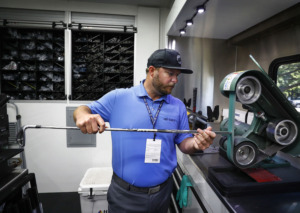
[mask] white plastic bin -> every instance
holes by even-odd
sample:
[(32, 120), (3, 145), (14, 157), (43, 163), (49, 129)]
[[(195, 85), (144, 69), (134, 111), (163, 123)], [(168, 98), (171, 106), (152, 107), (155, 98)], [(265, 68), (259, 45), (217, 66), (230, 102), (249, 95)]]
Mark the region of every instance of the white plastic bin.
[(84, 213), (91, 213), (108, 212), (107, 194), (108, 188), (110, 184), (113, 172), (111, 167), (104, 167), (102, 168), (91, 168), (87, 170), (79, 186), (78, 192), (80, 196), (81, 212)]

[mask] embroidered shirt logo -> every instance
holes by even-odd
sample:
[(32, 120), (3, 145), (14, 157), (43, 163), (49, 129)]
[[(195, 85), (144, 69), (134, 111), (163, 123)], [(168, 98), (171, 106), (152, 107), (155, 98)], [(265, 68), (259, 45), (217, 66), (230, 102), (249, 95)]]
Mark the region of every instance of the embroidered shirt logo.
[(176, 122), (176, 119), (168, 118), (164, 118), (165, 122), (166, 121)]

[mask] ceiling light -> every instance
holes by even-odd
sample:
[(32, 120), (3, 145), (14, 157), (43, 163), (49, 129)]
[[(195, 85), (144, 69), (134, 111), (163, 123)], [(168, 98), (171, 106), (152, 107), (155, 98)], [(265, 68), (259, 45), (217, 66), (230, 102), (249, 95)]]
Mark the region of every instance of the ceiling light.
[(200, 14), (205, 12), (205, 8), (203, 4), (202, 6), (198, 6), (197, 9), (198, 13)]
[(187, 26), (189, 26), (193, 25), (193, 20), (190, 20), (186, 21)]
[(180, 32), (181, 35), (184, 35), (186, 33), (185, 29), (181, 29)]

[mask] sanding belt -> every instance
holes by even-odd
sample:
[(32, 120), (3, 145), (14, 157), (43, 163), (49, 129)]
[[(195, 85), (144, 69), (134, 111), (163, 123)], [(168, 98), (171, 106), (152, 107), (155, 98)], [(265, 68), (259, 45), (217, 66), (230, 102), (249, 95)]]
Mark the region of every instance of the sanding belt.
[(267, 182), (280, 181), (281, 179), (277, 176), (273, 174), (267, 170), (262, 168), (249, 168), (247, 169), (243, 169), (242, 171), (244, 172), (252, 178), (258, 182), (262, 183), (263, 182)]

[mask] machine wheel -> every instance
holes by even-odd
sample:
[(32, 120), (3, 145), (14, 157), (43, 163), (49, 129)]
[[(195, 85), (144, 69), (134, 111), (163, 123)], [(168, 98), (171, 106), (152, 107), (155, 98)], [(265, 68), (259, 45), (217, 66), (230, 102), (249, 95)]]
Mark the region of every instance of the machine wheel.
[(252, 76), (247, 76), (238, 81), (236, 88), (236, 94), (239, 101), (243, 104), (251, 104), (257, 101), (261, 94), (261, 85), (258, 79)]
[(269, 122), (266, 131), (268, 138), (277, 143), (281, 145), (287, 146), (293, 143), (296, 139), (298, 135), (298, 128), (295, 122), (294, 122), (290, 120), (281, 120), (277, 121)]
[(240, 168), (247, 168), (253, 165), (256, 161), (257, 154), (258, 152), (257, 148), (255, 144), (251, 142), (245, 142), (247, 141), (239, 143), (235, 148), (234, 146), (233, 160), (236, 166), (237, 166)]
[(227, 139), (227, 136), (222, 136), (219, 141), (219, 146), (223, 148), (224, 150), (225, 148), (225, 146), (224, 145)]

